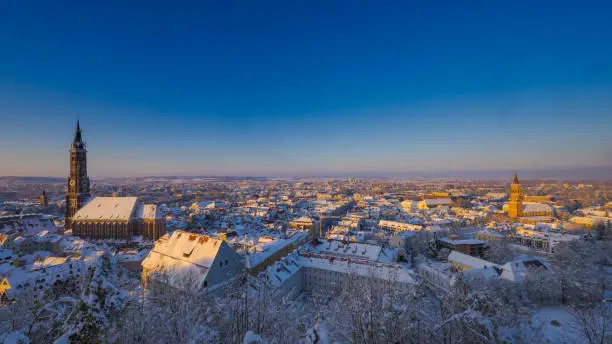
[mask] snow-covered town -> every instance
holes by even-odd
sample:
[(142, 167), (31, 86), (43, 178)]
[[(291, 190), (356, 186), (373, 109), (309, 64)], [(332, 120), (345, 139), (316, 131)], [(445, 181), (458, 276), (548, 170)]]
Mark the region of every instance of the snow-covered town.
[[(90, 181), (84, 190), (89, 194), (77, 210), (70, 211), (71, 187), (78, 187), (86, 175), (71, 175), (68, 187), (54, 181), (2, 178), (4, 198), (0, 204), (0, 293), (3, 341), (77, 343), (93, 339), (110, 342), (241, 342), (245, 336), (255, 341), (289, 343), (357, 342), (362, 343), (419, 342), (582, 342), (593, 336), (609, 340), (609, 303), (612, 299), (612, 185), (603, 183), (556, 183), (530, 180), (522, 182), (517, 174), (505, 181), (443, 180), (384, 180), (348, 178), (305, 179), (285, 178), (158, 178)], [(78, 131), (73, 146), (80, 147)]]
[(0, 344), (612, 344), (612, 1), (284, 1), (12, 1), (0, 1)]

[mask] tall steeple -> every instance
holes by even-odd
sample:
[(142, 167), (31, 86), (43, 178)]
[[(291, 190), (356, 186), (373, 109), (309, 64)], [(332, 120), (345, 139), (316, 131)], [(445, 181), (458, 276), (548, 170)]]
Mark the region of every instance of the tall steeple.
[(77, 149), (85, 149), (85, 145), (83, 141), (80, 125), (79, 120), (77, 117), (77, 122), (75, 132), (72, 148)]
[(517, 172), (515, 172), (513, 180), (513, 184), (519, 184), (519, 182)]
[(83, 139), (79, 120), (77, 119), (76, 127), (73, 141), (70, 150), (70, 174), (68, 180), (66, 200), (65, 229), (71, 229), (71, 220), (75, 213), (88, 201), (91, 196), (90, 189), (90, 181), (87, 174), (87, 153)]
[(40, 202), (40, 206), (44, 208), (46, 208), (48, 205), (48, 201), (45, 188), (43, 190), (40, 196), (39, 195)]

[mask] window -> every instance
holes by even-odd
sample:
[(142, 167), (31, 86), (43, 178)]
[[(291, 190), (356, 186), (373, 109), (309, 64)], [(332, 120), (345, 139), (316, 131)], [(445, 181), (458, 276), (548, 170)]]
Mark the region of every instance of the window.
[(223, 261), (220, 261), (220, 267), (224, 266), (223, 265)]
[(227, 267), (228, 263), (228, 260), (225, 260), (225, 264)]

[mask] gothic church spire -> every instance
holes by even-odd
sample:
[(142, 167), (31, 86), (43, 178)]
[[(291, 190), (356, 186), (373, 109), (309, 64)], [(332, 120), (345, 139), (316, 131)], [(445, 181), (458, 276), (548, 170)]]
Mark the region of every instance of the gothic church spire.
[(83, 141), (80, 125), (79, 120), (77, 117), (77, 121), (75, 133), (72, 147), (76, 149), (83, 149), (85, 148), (85, 144)]

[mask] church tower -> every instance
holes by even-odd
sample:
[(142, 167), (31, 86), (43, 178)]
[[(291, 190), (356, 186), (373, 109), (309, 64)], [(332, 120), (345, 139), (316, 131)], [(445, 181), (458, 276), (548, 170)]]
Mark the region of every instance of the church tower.
[(78, 119), (74, 137), (70, 150), (70, 175), (68, 179), (66, 202), (65, 225), (65, 229), (70, 229), (72, 217), (87, 201), (90, 197), (90, 182), (87, 173), (86, 153), (87, 153), (85, 144), (83, 140)]
[(40, 202), (40, 206), (44, 208), (47, 208), (48, 206), (48, 201), (46, 193), (46, 192), (43, 188), (43, 190), (40, 196), (39, 195)]
[(522, 215), (523, 204), (523, 200), (524, 196), (522, 191), (520, 185), (517, 174), (515, 172), (512, 184), (511, 183), (510, 197), (508, 205), (508, 216), (512, 218), (516, 218)]

